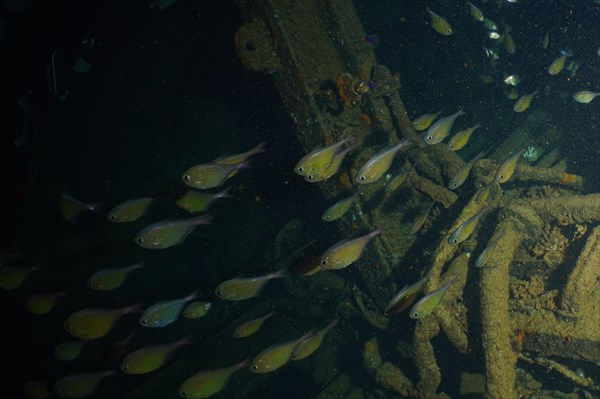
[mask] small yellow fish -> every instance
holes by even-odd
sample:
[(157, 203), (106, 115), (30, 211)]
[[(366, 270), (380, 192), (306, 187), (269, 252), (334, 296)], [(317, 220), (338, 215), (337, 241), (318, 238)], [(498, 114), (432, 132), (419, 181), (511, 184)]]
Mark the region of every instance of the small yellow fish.
[(221, 156), (213, 161), (213, 163), (218, 164), (228, 164), (232, 165), (245, 163), (250, 157), (259, 153), (266, 151), (265, 146), (266, 142), (261, 142), (257, 146), (246, 152), (234, 155), (225, 155)]
[(556, 75), (561, 72), (564, 68), (566, 60), (569, 57), (573, 55), (570, 53), (566, 53), (568, 54), (564, 54), (557, 58), (552, 62), (548, 68), (548, 73), (551, 75)]
[(414, 319), (420, 319), (430, 314), (438, 307), (447, 291), (450, 287), (459, 280), (455, 279), (450, 282), (434, 291), (427, 294), (416, 303), (413, 307), (410, 312), (410, 317)]
[(447, 148), (452, 151), (457, 151), (463, 148), (467, 143), (471, 136), (474, 131), (482, 126), (480, 123), (475, 126), (462, 130), (457, 133), (449, 140), (447, 144)]
[(217, 200), (221, 198), (230, 198), (231, 196), (229, 193), (230, 187), (229, 187), (218, 193), (209, 193), (191, 190), (187, 192), (176, 200), (176, 205), (189, 212), (194, 213), (205, 212)]
[(434, 29), (439, 33), (445, 36), (452, 35), (453, 31), (451, 26), (446, 19), (435, 13), (426, 5), (426, 11), (430, 14), (431, 18), (431, 24)]
[(27, 398), (32, 399), (45, 399), (50, 397), (50, 392), (47, 385), (45, 381), (36, 380), (32, 381), (29, 381), (24, 384), (22, 388), (22, 392)]
[(54, 357), (60, 360), (66, 361), (70, 361), (74, 360), (78, 358), (84, 345), (88, 341), (82, 340), (78, 340), (76, 341), (69, 341), (61, 343), (54, 348)]
[(119, 223), (124, 223), (134, 221), (138, 219), (144, 215), (154, 200), (154, 198), (147, 197), (149, 198), (134, 199), (124, 202), (114, 207), (108, 214), (107, 219), (112, 222)]
[(523, 112), (528, 109), (532, 100), (534, 96), (538, 94), (539, 90), (535, 90), (535, 91), (529, 94), (526, 94), (520, 97), (516, 102), (513, 108), (513, 111), (518, 113)]
[(450, 179), (448, 186), (449, 190), (454, 190), (460, 186), (466, 181), (475, 162), (484, 156), (484, 152), (482, 152), (477, 155), (471, 160), (459, 168), (455, 175)]
[(179, 348), (190, 344), (193, 342), (189, 336), (171, 343), (159, 345), (149, 346), (141, 348), (131, 353), (124, 358), (121, 363), (120, 368), (125, 374), (136, 375), (146, 374), (158, 369), (164, 365), (175, 350)]
[(509, 30), (505, 30), (504, 36), (503, 39), (503, 45), (508, 54), (512, 55), (516, 53), (516, 46), (512, 37), (508, 31)]
[(227, 385), (232, 375), (237, 371), (246, 367), (251, 363), (249, 359), (230, 367), (205, 371), (198, 373), (187, 379), (183, 382), (179, 389), (179, 396), (185, 398), (192, 399), (207, 398), (223, 390)]
[(492, 181), (492, 182), (481, 189), (477, 195), (475, 201), (478, 205), (486, 201), (490, 194), (493, 188), (499, 184), (495, 181)]
[(522, 149), (507, 159), (499, 168), (496, 174), (495, 181), (499, 183), (503, 183), (509, 180), (512, 176), (515, 170), (518, 161), (522, 155), (526, 150)]
[(448, 238), (448, 244), (453, 245), (459, 244), (467, 239), (471, 235), (478, 223), (480, 219), (491, 210), (488, 208), (482, 208), (479, 212), (474, 215), (461, 224)]
[(282, 269), (278, 271), (264, 276), (244, 278), (240, 277), (225, 281), (216, 288), (215, 292), (218, 297), (222, 299), (234, 301), (239, 301), (251, 298), (256, 297), (264, 287), (269, 280), (276, 278), (280, 278), (284, 277), (285, 273)]
[(436, 144), (444, 140), (448, 136), (451, 129), (457, 117), (465, 115), (465, 112), (461, 109), (455, 113), (446, 117), (442, 118), (435, 123), (426, 131), (424, 135), (424, 139), (426, 143), (431, 145)]
[(416, 131), (422, 131), (430, 127), (434, 120), (441, 114), (443, 110), (441, 110), (436, 113), (429, 113), (422, 115), (418, 117), (412, 122), (412, 125)]
[(193, 301), (186, 305), (183, 311), (183, 316), (188, 319), (197, 319), (205, 316), (211, 308), (213, 304), (199, 301)]
[(134, 240), (140, 247), (150, 249), (165, 249), (182, 243), (191, 232), (199, 225), (210, 224), (213, 215), (203, 215), (198, 217), (188, 219), (172, 220), (165, 220), (148, 226), (140, 231)]
[(94, 393), (97, 387), (103, 379), (109, 376), (113, 376), (118, 375), (116, 371), (110, 370), (111, 371), (71, 374), (61, 378), (54, 383), (53, 390), (58, 396), (65, 398), (82, 398), (90, 395)]
[(544, 37), (543, 38), (542, 43), (542, 47), (544, 50), (547, 49), (547, 48), (549, 44), (549, 31), (546, 31), (546, 33)]
[(145, 310), (140, 317), (139, 321), (142, 326), (152, 328), (161, 328), (173, 323), (178, 320), (182, 312), (182, 310), (187, 303), (197, 298), (198, 292), (196, 291), (185, 297), (171, 300), (159, 301)]
[(74, 312), (67, 319), (64, 324), (65, 330), (70, 334), (78, 338), (85, 340), (93, 340), (107, 335), (111, 330), (114, 324), (124, 315), (139, 311), (141, 304), (131, 306), (118, 309), (104, 309), (88, 308)]
[(313, 334), (312, 330), (306, 334), (299, 338), (293, 341), (280, 344), (273, 345), (267, 348), (255, 356), (252, 360), (249, 368), (252, 373), (265, 373), (274, 371), (278, 369), (289, 362), (291, 359), (292, 354), (298, 345)]
[(478, 269), (484, 266), (488, 263), (490, 253), (496, 246), (501, 237), (501, 233), (496, 236), (498, 237), (492, 238), (486, 247), (481, 253), (476, 260), (475, 265)]
[(485, 18), (482, 11), (476, 6), (470, 2), (466, 2), (469, 6), (470, 11), (470, 15), (477, 21), (479, 22), (483, 22)]
[(416, 234), (421, 228), (427, 219), (429, 214), (435, 203), (435, 201), (431, 201), (431, 203), (424, 206), (422, 211), (420, 215), (415, 219), (410, 229), (410, 233), (412, 234)]
[(87, 281), (87, 286), (95, 290), (104, 291), (114, 290), (122, 285), (129, 274), (133, 271), (145, 267), (145, 262), (139, 262), (139, 263), (126, 267), (103, 269), (91, 275)]
[(347, 143), (352, 142), (357, 138), (353, 135), (327, 146), (320, 146), (304, 156), (295, 166), (294, 171), (301, 176), (318, 175), (322, 173), (332, 162), (335, 155), (342, 146)]
[(0, 270), (0, 288), (7, 290), (11, 290), (19, 288), (27, 277), (32, 273), (40, 269), (39, 265), (32, 267), (5, 267)]
[(331, 206), (324, 212), (322, 216), (322, 220), (329, 222), (339, 219), (345, 215), (354, 203), (361, 193), (358, 192), (347, 198), (341, 200), (337, 202)]
[(26, 310), (31, 313), (37, 315), (41, 315), (49, 313), (52, 309), (56, 303), (59, 298), (67, 295), (67, 292), (59, 292), (61, 293), (35, 295), (28, 299), (25, 305)]
[(316, 332), (309, 336), (304, 340), (300, 342), (294, 350), (291, 357), (292, 360), (300, 360), (305, 358), (309, 356), (317, 350), (321, 345), (327, 333), (338, 323), (339, 319), (337, 318), (328, 325), (321, 330)]
[(340, 241), (328, 249), (321, 257), (320, 265), (323, 270), (341, 269), (346, 267), (353, 263), (361, 257), (367, 244), (375, 237), (382, 233), (382, 228), (377, 228), (376, 230), (366, 235), (353, 239), (348, 239)]
[(596, 98), (598, 96), (600, 96), (600, 92), (583, 91), (579, 91), (574, 94), (573, 97), (574, 100), (579, 103), (586, 104), (590, 102)]
[(58, 202), (59, 207), (64, 218), (67, 222), (71, 223), (75, 222), (78, 216), (82, 213), (86, 211), (90, 211), (95, 213), (99, 213), (100, 204), (98, 203), (90, 204), (84, 203), (65, 193), (60, 195)]
[(196, 189), (208, 189), (221, 186), (225, 181), (237, 174), (240, 169), (249, 168), (251, 164), (247, 161), (242, 163), (234, 164), (208, 163), (196, 165), (186, 170), (182, 175), (182, 179), (185, 184)]
[(396, 154), (401, 150), (405, 148), (409, 148), (412, 144), (407, 138), (397, 144), (381, 151), (367, 161), (357, 173), (356, 182), (360, 184), (367, 184), (375, 181), (385, 174), (389, 169)]
[(391, 179), (390, 180), (386, 186), (385, 191), (386, 193), (390, 193), (394, 191), (399, 188), (406, 179), (408, 175), (409, 171), (403, 170), (400, 173)]
[(258, 331), (262, 326), (266, 320), (276, 314), (276, 311), (272, 311), (266, 315), (246, 322), (237, 327), (233, 333), (233, 336), (237, 338), (244, 338), (252, 335)]
[(385, 310), (385, 314), (389, 316), (396, 314), (401, 312), (407, 308), (413, 303), (417, 296), (421, 291), (425, 283), (429, 278), (431, 274), (427, 274), (424, 278), (410, 285), (405, 285), (388, 303)]
[(349, 152), (353, 150), (358, 146), (353, 145), (343, 150), (336, 153), (333, 159), (329, 165), (325, 169), (320, 172), (315, 174), (311, 173), (305, 176), (305, 181), (311, 182), (311, 183), (323, 181), (328, 179), (334, 175), (339, 171), (344, 158)]

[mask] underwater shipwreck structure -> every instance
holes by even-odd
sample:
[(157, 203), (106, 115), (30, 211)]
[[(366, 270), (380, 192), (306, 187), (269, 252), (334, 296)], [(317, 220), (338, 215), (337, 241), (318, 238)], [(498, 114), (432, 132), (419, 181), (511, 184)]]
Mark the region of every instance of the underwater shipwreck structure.
[[(318, 184), (325, 198), (332, 200), (350, 191), (358, 167), (384, 145), (390, 145), (407, 136), (415, 145), (403, 154), (411, 190), (404, 202), (408, 207), (434, 200), (441, 211), (430, 215), (439, 232), (437, 249), (426, 256), (431, 275), (423, 290), (428, 293), (458, 276), (461, 283), (453, 285), (435, 313), (416, 322), (413, 343), (414, 358), (419, 380), (411, 380), (400, 365), (382, 361), (375, 338), (364, 344), (364, 365), (378, 384), (403, 397), (434, 398), (447, 396), (439, 391), (444, 376), (438, 364), (434, 337), (444, 334), (460, 356), (478, 345), (485, 358), (485, 396), (491, 399), (521, 398), (545, 391), (544, 381), (533, 384), (522, 367), (544, 368), (554, 378), (566, 379), (583, 398), (600, 394), (600, 378), (585, 370), (596, 370), (600, 362), (600, 194), (583, 194), (585, 179), (565, 172), (557, 149), (550, 149), (533, 165), (519, 163), (512, 180), (529, 182), (528, 187), (505, 192), (496, 184), (484, 201), (480, 193), (493, 179), (500, 162), (514, 146), (524, 144), (531, 124), (544, 123), (543, 111), (535, 112), (491, 154), (476, 163), (470, 175), (478, 189), (458, 212), (456, 193), (445, 188), (448, 181), (465, 162), (443, 145), (428, 146), (414, 131), (399, 93), (403, 80), (378, 63), (350, 0), (291, 2), (287, 0), (250, 0), (241, 2), (247, 21), (236, 34), (236, 46), (241, 61), (251, 70), (271, 75), (297, 129), (297, 137), (307, 151), (324, 142), (335, 142), (352, 130), (362, 144), (338, 176)], [(372, 242), (356, 270), (363, 282), (352, 287), (356, 307), (374, 329), (385, 330), (389, 321), (382, 310), (397, 290), (393, 273), (419, 238), (407, 232), (404, 207), (384, 207), (381, 183), (362, 187), (361, 210), (355, 220), (341, 219), (338, 226), (347, 237), (383, 224), (386, 232)], [(460, 247), (448, 245), (447, 235), (484, 206), (492, 210), (484, 222), (494, 234), (473, 236)], [(490, 243), (494, 243), (487, 253), (484, 267), (475, 270), (470, 253), (479, 254)], [(449, 225), (446, 213), (455, 214), (455, 220)], [(370, 91), (369, 82), (378, 88)], [(366, 138), (369, 130), (377, 133)]]

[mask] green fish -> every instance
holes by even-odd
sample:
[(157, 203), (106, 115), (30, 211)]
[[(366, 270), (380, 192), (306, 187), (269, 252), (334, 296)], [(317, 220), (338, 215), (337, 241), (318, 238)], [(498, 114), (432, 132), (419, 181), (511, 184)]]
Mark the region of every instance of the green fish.
[(196, 165), (186, 170), (182, 175), (182, 179), (185, 184), (196, 189), (208, 189), (221, 186), (225, 181), (237, 174), (240, 169), (249, 168), (250, 166), (250, 161), (235, 164), (223, 163), (208, 163)]
[(59, 396), (65, 398), (82, 398), (90, 395), (94, 393), (97, 387), (103, 379), (109, 376), (113, 376), (118, 375), (116, 371), (110, 369), (110, 371), (86, 373), (78, 373), (65, 376), (56, 381), (53, 387), (54, 392)]
[(159, 302), (153, 305), (144, 311), (139, 320), (142, 326), (154, 328), (164, 327), (178, 320), (182, 312), (183, 307), (198, 296), (198, 292), (196, 291), (185, 297), (177, 299)]
[(129, 200), (114, 207), (107, 216), (107, 219), (112, 222), (119, 223), (124, 223), (134, 221), (143, 216), (147, 211), (154, 200), (154, 199), (149, 197), (147, 198), (135, 199)]
[(467, 143), (471, 136), (474, 131), (482, 126), (480, 123), (475, 126), (462, 130), (457, 133), (449, 140), (447, 144), (447, 148), (451, 151), (457, 151), (463, 148)]
[(213, 215), (203, 215), (195, 218), (176, 220), (168, 220), (159, 222), (146, 227), (140, 231), (134, 240), (140, 247), (150, 249), (164, 249), (182, 243), (185, 239), (198, 225), (210, 224)]
[(280, 344), (273, 345), (267, 348), (255, 356), (252, 360), (249, 368), (252, 373), (265, 373), (277, 370), (284, 365), (289, 362), (294, 351), (299, 344), (313, 334), (312, 330), (306, 334), (299, 338), (293, 341)]
[(256, 297), (264, 287), (269, 280), (276, 278), (281, 278), (285, 276), (285, 270), (280, 270), (278, 271), (264, 276), (244, 278), (245, 277), (239, 277), (225, 281), (216, 288), (215, 292), (218, 297), (225, 300), (235, 301), (239, 301), (251, 298)]
[(214, 164), (241, 164), (245, 162), (252, 156), (266, 151), (265, 146), (266, 142), (261, 142), (260, 144), (248, 151), (243, 153), (232, 155), (223, 155), (213, 161)]
[(121, 286), (128, 275), (133, 271), (145, 267), (145, 262), (139, 262), (139, 263), (126, 267), (103, 269), (93, 274), (87, 279), (87, 286), (95, 290), (103, 291), (107, 291), (115, 289)]
[(399, 188), (406, 179), (408, 175), (409, 171), (404, 170), (390, 180), (386, 186), (385, 191), (386, 193), (390, 193), (394, 191)]
[(448, 186), (449, 189), (454, 190), (460, 186), (466, 181), (475, 162), (484, 156), (484, 152), (480, 152), (471, 160), (467, 163), (460, 167), (456, 173), (450, 180)]
[(406, 139), (391, 147), (386, 148), (378, 153), (366, 162), (357, 173), (356, 182), (360, 184), (367, 184), (375, 181), (385, 174), (389, 169), (395, 156), (400, 150), (412, 146), (412, 143), (407, 139)]
[(453, 245), (460, 243), (466, 240), (471, 234), (474, 230), (480, 219), (491, 210), (488, 208), (483, 208), (476, 214), (468, 219), (464, 222), (449, 236), (448, 240), (448, 244)]
[(318, 175), (325, 170), (332, 162), (339, 149), (346, 143), (354, 141), (356, 137), (352, 135), (328, 146), (320, 146), (304, 156), (295, 166), (294, 171), (301, 176)]
[(412, 234), (416, 234), (421, 228), (427, 219), (429, 214), (435, 203), (434, 199), (430, 204), (426, 204), (423, 208), (423, 210), (420, 215), (416, 218), (411, 227), (410, 232)]
[(167, 361), (171, 354), (177, 349), (183, 346), (191, 344), (193, 342), (189, 336), (174, 342), (166, 344), (143, 347), (129, 354), (122, 360), (120, 368), (125, 374), (136, 375), (146, 374), (156, 370), (163, 366)]
[(427, 294), (416, 303), (412, 308), (410, 312), (410, 317), (414, 319), (420, 319), (432, 313), (439, 305), (448, 289), (459, 280), (455, 279), (443, 286)]
[(518, 161), (522, 155), (527, 149), (522, 149), (507, 159), (499, 168), (496, 174), (495, 181), (499, 183), (503, 183), (509, 180), (512, 176), (515, 170)]
[(321, 330), (316, 332), (304, 340), (300, 342), (294, 350), (291, 357), (292, 360), (300, 360), (305, 358), (309, 356), (317, 350), (321, 345), (327, 333), (338, 323), (339, 319), (337, 318), (331, 322), (331, 323)]
[(276, 311), (272, 311), (266, 315), (246, 322), (237, 327), (233, 333), (234, 337), (239, 338), (244, 338), (254, 334), (259, 330), (267, 319), (271, 317), (277, 313)]
[(183, 312), (183, 316), (188, 319), (197, 319), (205, 316), (213, 305), (210, 303), (198, 301), (193, 301), (185, 306)]
[(413, 303), (417, 296), (422, 290), (425, 283), (429, 278), (430, 274), (428, 273), (425, 277), (418, 281), (410, 285), (406, 285), (391, 299), (387, 305), (385, 310), (385, 314), (390, 316), (401, 312), (407, 308)]
[(7, 290), (12, 290), (20, 287), (27, 277), (33, 272), (40, 270), (40, 266), (26, 267), (12, 267), (4, 267), (0, 269), (0, 288)]
[(358, 192), (347, 198), (341, 200), (334, 204), (326, 210), (322, 216), (322, 220), (329, 222), (339, 219), (349, 210), (357, 198), (359, 197), (360, 193)]
[(367, 244), (375, 237), (382, 233), (382, 228), (377, 228), (376, 230), (366, 235), (353, 239), (342, 240), (331, 247), (321, 256), (321, 269), (326, 270), (345, 268), (357, 260), (361, 257)]
[(250, 364), (250, 360), (248, 359), (240, 363), (230, 367), (205, 371), (198, 373), (187, 379), (183, 382), (179, 389), (179, 395), (184, 398), (194, 399), (201, 398), (207, 398), (223, 390), (227, 385), (232, 375), (237, 371), (246, 367)]
[(477, 195), (475, 201), (478, 205), (486, 201), (490, 194), (493, 188), (499, 184), (495, 181), (492, 181), (491, 183), (481, 189)]
[(436, 122), (425, 132), (424, 136), (424, 140), (426, 143), (431, 145), (436, 144), (444, 140), (448, 136), (451, 129), (456, 119), (460, 116), (465, 115), (465, 112), (461, 109), (456, 113), (440, 119)]
[(54, 350), (54, 357), (60, 360), (66, 361), (70, 361), (74, 360), (78, 358), (84, 345), (87, 341), (83, 340), (78, 340), (74, 341), (70, 341), (64, 342), (56, 346)]
[(490, 252), (494, 249), (501, 237), (502, 237), (503, 233), (501, 233), (497, 235), (497, 237), (492, 239), (478, 257), (475, 263), (475, 266), (479, 268), (483, 267), (487, 264)]
[(346, 149), (335, 154), (335, 155), (331, 163), (323, 170), (317, 173), (311, 173), (305, 176), (305, 181), (313, 183), (323, 181), (328, 179), (334, 175), (339, 171), (343, 161), (347, 154), (351, 151), (355, 149), (358, 145), (352, 145)]
[(226, 189), (218, 193), (210, 193), (192, 190), (185, 193), (176, 200), (176, 205), (185, 210), (192, 213), (198, 213), (207, 211), (210, 206), (217, 200), (221, 198), (230, 198), (231, 196), (229, 193), (230, 187), (227, 187)]

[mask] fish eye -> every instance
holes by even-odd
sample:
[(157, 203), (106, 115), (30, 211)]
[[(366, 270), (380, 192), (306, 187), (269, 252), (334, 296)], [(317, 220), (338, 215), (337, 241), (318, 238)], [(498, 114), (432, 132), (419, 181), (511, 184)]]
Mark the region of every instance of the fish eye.
[(449, 149), (450, 148), (453, 148), (453, 144), (448, 144)]
[(451, 242), (454, 244), (457, 243), (458, 240), (457, 239), (453, 239)]
[(426, 137), (426, 140), (432, 140), (433, 137), (430, 135)]
[(367, 178), (365, 176), (361, 176), (360, 175), (359, 180), (363, 181)]
[(136, 238), (137, 243), (142, 244), (144, 240), (143, 237), (140, 237)]
[(187, 392), (185, 391), (180, 391), (180, 396), (185, 397), (187, 397)]
[(124, 371), (128, 371), (129, 370), (129, 366), (125, 365), (124, 365), (120, 368)]
[(452, 33), (452, 29), (449, 28), (445, 31), (448, 33)]
[(300, 166), (300, 167), (297, 168), (297, 171), (301, 172), (305, 169), (304, 168)]
[(71, 328), (70, 324), (65, 324), (65, 329), (69, 331), (71, 330)]
[(255, 364), (251, 366), (251, 369), (256, 371), (257, 369), (258, 371), (258, 365)]
[(117, 219), (116, 215), (110, 215), (110, 219), (112, 220), (116, 220)]
[(321, 265), (327, 265), (328, 262), (327, 259), (323, 259), (322, 261), (321, 259)]
[(143, 325), (147, 325), (148, 324), (148, 320), (146, 319), (142, 319), (141, 322)]
[(185, 181), (189, 181), (191, 177), (189, 174), (187, 174), (183, 176), (183, 178)]
[(416, 311), (412, 313), (412, 316), (415, 318), (419, 316), (419, 312)]
[(329, 220), (330, 218), (330, 216), (325, 216), (324, 218), (325, 220)]
[(309, 180), (313, 180), (314, 178), (314, 176), (312, 175), (308, 175), (307, 178)]

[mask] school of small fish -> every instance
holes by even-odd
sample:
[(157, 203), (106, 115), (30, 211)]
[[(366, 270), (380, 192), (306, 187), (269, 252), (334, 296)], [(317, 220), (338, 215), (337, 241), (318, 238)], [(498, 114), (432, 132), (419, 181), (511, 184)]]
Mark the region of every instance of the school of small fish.
[[(204, 300), (198, 291), (154, 299), (154, 303), (129, 303), (101, 308), (79, 305), (62, 321), (62, 327), (72, 338), (56, 344), (53, 356), (63, 362), (71, 362), (81, 357), (89, 342), (96, 342), (111, 334), (121, 319), (136, 315), (138, 328), (157, 331), (175, 323), (191, 323), (212, 313), (217, 301), (239, 302), (257, 298), (270, 281), (289, 279), (291, 273), (300, 278), (323, 272), (336, 272), (360, 261), (371, 242), (386, 232), (385, 226), (348, 236), (316, 254), (304, 257), (294, 266), (251, 276), (233, 276), (214, 287), (215, 300)], [(233, 155), (222, 155), (211, 161), (191, 164), (179, 177), (187, 191), (170, 200), (173, 204), (191, 214), (183, 218), (161, 220), (146, 224), (129, 240), (150, 253), (177, 247), (200, 230), (210, 229), (215, 223), (215, 215), (206, 213), (218, 200), (235, 198), (230, 186), (211, 193), (204, 190), (222, 187), (228, 181), (253, 166), (253, 157), (267, 150), (263, 142), (248, 151)], [(309, 357), (321, 347), (326, 336), (341, 323), (336, 314), (329, 323), (283, 342), (276, 342), (232, 366), (197, 371), (182, 378), (177, 394), (184, 398), (206, 398), (225, 390), (233, 374), (243, 369), (258, 374), (274, 372), (289, 363)], [(104, 379), (115, 376), (148, 374), (160, 369), (186, 347), (193, 346), (198, 338), (191, 335), (169, 338), (131, 350), (129, 341), (136, 335), (135, 331), (115, 346), (119, 367), (104, 370), (70, 373), (55, 381), (51, 390), (60, 397), (77, 398), (92, 395)], [(389, 197), (404, 185), (411, 170), (403, 169), (394, 176), (387, 174), (395, 161), (417, 144), (405, 139), (378, 147), (352, 171), (353, 189), (322, 212), (321, 221), (331, 222), (352, 216), (364, 206), (358, 186), (377, 183)], [(159, 196), (145, 195), (120, 201), (104, 214), (100, 203), (86, 203), (64, 192), (59, 196), (58, 206), (65, 221), (75, 225), (84, 214), (103, 215), (103, 220), (120, 225), (132, 224), (150, 217), (163, 199)], [(293, 171), (307, 182), (324, 184), (334, 176), (348, 172), (342, 168), (352, 152), (365, 147), (356, 135), (348, 134), (316, 147), (294, 164)], [(483, 134), (482, 123), (476, 123), (451, 135), (453, 128), (467, 112), (462, 108), (448, 114), (443, 109), (423, 114), (412, 121), (412, 127), (422, 134), (419, 144), (442, 145), (446, 151), (460, 151)], [(463, 282), (453, 279), (434, 289), (427, 286), (431, 273), (424, 274), (411, 284), (407, 284), (391, 298), (383, 313), (390, 317), (409, 309), (407, 317), (420, 320), (435, 312), (454, 285)], [(81, 283), (93, 292), (121, 292), (128, 281), (150, 272), (149, 259), (135, 263), (103, 266)], [(517, 54), (517, 45), (510, 26), (504, 23), (502, 30), (473, 1), (465, 3), (472, 18), (486, 30), (486, 36), (494, 41), (492, 47), (484, 49), (491, 62), (498, 60), (500, 43), (509, 56)], [(511, 179), (526, 148), (517, 148), (499, 165), (491, 182), (479, 192), (476, 203), (484, 203), (490, 192)], [(444, 239), (449, 247), (461, 244), (469, 238), (492, 210), (488, 205), (483, 207), (451, 230)], [(69, 298), (69, 291), (34, 294), (23, 305), (30, 314), (40, 316), (50, 313)], [(508, 73), (502, 80), (515, 102), (512, 109), (516, 114), (527, 111), (541, 91), (537, 87), (519, 96), (516, 88), (522, 83), (520, 74)], [(232, 337), (245, 341), (280, 317), (275, 309), (238, 323)], [(41, 266), (17, 267), (2, 265), (0, 269), (0, 288), (9, 291), (18, 289)], [(447, 182), (449, 190), (457, 190), (466, 182), (473, 166), (485, 156), (483, 151), (461, 166)], [(432, 28), (442, 36), (450, 36), (456, 32), (442, 12), (432, 10), (428, 4), (425, 8)], [(567, 49), (549, 63), (545, 73), (556, 76), (566, 68), (573, 73), (579, 67), (568, 63), (574, 52)], [(425, 202), (408, 232), (416, 236), (430, 215), (437, 202)], [(475, 262), (476, 268), (488, 267), (490, 254), (498, 248), (501, 235), (490, 240)], [(574, 93), (570, 98), (581, 104), (591, 103), (600, 93), (584, 89)], [(24, 392), (45, 392), (46, 385), (39, 381), (30, 381), (24, 385)], [(541, 41), (544, 51), (550, 46), (550, 30), (545, 30)]]

